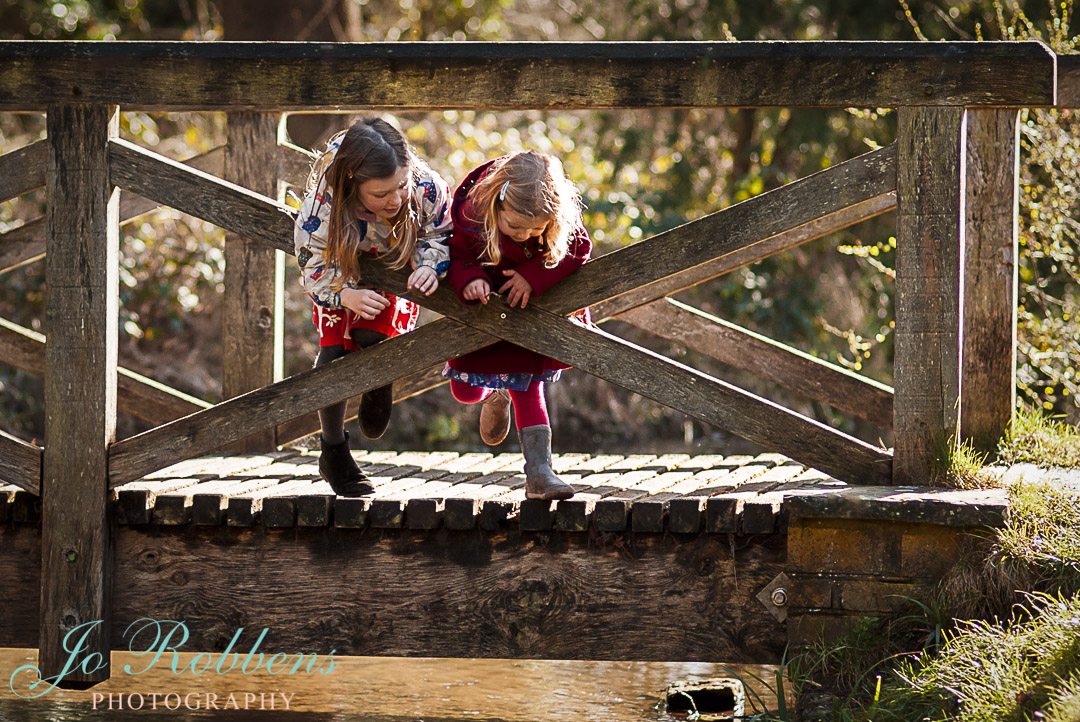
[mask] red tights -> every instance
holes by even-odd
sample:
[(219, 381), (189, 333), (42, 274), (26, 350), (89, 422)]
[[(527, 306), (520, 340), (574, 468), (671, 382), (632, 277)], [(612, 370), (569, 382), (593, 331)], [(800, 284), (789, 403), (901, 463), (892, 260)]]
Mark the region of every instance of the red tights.
[[(526, 391), (508, 390), (513, 405), (515, 417), (515, 424), (518, 429), (536, 425), (549, 425), (549, 420), (543, 388), (543, 382), (533, 381)], [(459, 402), (467, 404), (474, 404), (484, 400), (492, 393), (491, 389), (473, 386), (457, 380), (450, 380), (451, 395)]]

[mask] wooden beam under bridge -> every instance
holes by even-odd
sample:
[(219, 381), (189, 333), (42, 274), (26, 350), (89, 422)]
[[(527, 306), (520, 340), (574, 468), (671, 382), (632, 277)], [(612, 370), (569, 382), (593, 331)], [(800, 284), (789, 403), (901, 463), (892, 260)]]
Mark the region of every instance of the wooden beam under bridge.
[[(191, 637), (181, 651), (222, 652), (237, 628), (245, 627), (245, 653), (264, 626), (271, 629), (258, 651), (355, 655), (778, 663), (786, 642), (786, 630), (754, 596), (784, 568), (785, 536), (769, 534), (735, 546), (726, 535), (611, 534), (396, 530), (221, 528), (193, 527), (171, 529), (119, 526), (115, 535), (111, 647), (126, 650), (125, 628), (139, 618), (184, 620)], [(0, 575), (21, 584), (0, 586), (0, 646), (29, 647), (37, 644), (40, 576), (40, 535), (33, 525), (0, 527)]]

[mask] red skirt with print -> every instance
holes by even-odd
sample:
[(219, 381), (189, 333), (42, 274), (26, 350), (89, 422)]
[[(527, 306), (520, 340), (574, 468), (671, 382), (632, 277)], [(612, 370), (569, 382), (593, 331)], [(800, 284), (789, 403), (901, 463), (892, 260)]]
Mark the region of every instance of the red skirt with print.
[(383, 334), (388, 337), (394, 337), (411, 331), (415, 328), (419, 313), (419, 306), (410, 300), (385, 293), (381, 293), (391, 303), (373, 319), (367, 320), (347, 309), (327, 309), (313, 302), (312, 320), (319, 333), (319, 347), (343, 345), (346, 351), (358, 351), (349, 334), (354, 329), (369, 329)]

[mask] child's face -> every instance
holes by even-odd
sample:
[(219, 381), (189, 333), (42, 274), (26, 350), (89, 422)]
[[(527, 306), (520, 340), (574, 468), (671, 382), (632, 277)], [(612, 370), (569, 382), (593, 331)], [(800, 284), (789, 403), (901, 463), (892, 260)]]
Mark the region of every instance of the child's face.
[(389, 220), (395, 217), (404, 205), (408, 203), (410, 194), (410, 183), (411, 173), (409, 167), (402, 167), (393, 175), (385, 178), (371, 179), (362, 182), (359, 187), (359, 197), (361, 202), (366, 209), (381, 219)]
[(550, 224), (548, 218), (524, 215), (505, 207), (498, 211), (498, 230), (518, 243), (523, 243), (532, 238), (541, 236)]

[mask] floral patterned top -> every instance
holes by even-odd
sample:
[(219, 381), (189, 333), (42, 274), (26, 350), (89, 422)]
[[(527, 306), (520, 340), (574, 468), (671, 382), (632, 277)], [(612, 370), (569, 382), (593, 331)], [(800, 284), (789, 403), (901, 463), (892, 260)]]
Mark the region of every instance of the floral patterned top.
[[(318, 306), (334, 309), (341, 308), (339, 290), (343, 287), (358, 289), (365, 287), (356, 279), (342, 279), (340, 270), (327, 264), (324, 258), (332, 199), (325, 183), (325, 172), (330, 166), (344, 136), (344, 131), (331, 138), (326, 151), (315, 161), (314, 168), (319, 180), (315, 188), (307, 193), (300, 207), (294, 230), (294, 242), (297, 261), (301, 271), (300, 283)], [(438, 174), (423, 165), (413, 175), (413, 193), (420, 198), (421, 222), (415, 251), (410, 264), (414, 269), (425, 265), (433, 268), (441, 279), (449, 267), (448, 241), (451, 233), (449, 185)], [(392, 230), (388, 222), (371, 214), (364, 214), (356, 219), (362, 240), (360, 251), (382, 253), (389, 250)]]

